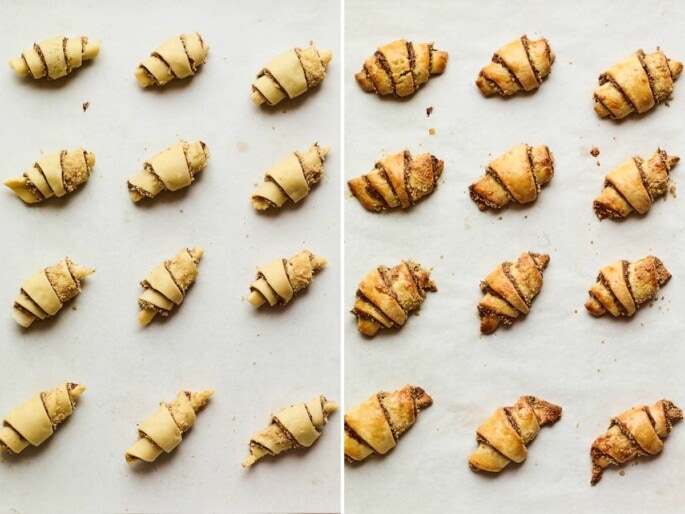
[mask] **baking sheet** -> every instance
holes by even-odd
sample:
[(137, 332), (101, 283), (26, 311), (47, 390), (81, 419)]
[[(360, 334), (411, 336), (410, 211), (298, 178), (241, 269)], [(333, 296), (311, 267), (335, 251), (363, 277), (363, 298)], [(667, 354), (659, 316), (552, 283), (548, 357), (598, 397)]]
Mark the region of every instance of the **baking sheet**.
[[(623, 467), (624, 477), (611, 468), (597, 487), (590, 488), (590, 445), (608, 426), (609, 419), (633, 406), (666, 397), (681, 405), (685, 403), (682, 333), (685, 302), (685, 263), (682, 257), (685, 205), (682, 196), (657, 201), (647, 216), (620, 223), (596, 220), (591, 206), (606, 173), (632, 155), (650, 156), (658, 146), (676, 155), (685, 152), (682, 135), (685, 86), (678, 82), (670, 107), (660, 106), (650, 113), (618, 123), (597, 118), (591, 105), (598, 74), (639, 47), (651, 52), (658, 44), (669, 56), (685, 59), (684, 15), (676, 2), (600, 2), (428, 2), (347, 0), (346, 9), (345, 115), (346, 179), (368, 171), (379, 157), (407, 148), (414, 152), (430, 151), (446, 162), (438, 191), (409, 211), (378, 215), (366, 212), (354, 198), (345, 200), (345, 309), (351, 308), (358, 281), (375, 266), (412, 258), (431, 268), (440, 292), (429, 294), (418, 317), (412, 317), (401, 331), (366, 340), (357, 333), (353, 315), (344, 320), (346, 409), (378, 390), (394, 390), (408, 383), (424, 387), (435, 401), (385, 459), (371, 458), (361, 466), (345, 466), (346, 512), (678, 512), (683, 504), (685, 425), (676, 425), (661, 456)], [(530, 447), (527, 461), (494, 477), (469, 471), (466, 458), (475, 448), (475, 428), (500, 406), (513, 404), (521, 394), (532, 394), (564, 406), (562, 421), (542, 431)], [(556, 173), (533, 206), (481, 213), (469, 198), (467, 187), (481, 175), (487, 163), (516, 144), (547, 144), (555, 155)], [(406, 101), (387, 100), (362, 92), (352, 76), (378, 46), (398, 38), (435, 42), (436, 47), (450, 52), (447, 70)], [(480, 337), (476, 305), (481, 297), (478, 284), (501, 260), (514, 260), (526, 250), (550, 253), (544, 285), (527, 318), (488, 337)], [(618, 258), (637, 259), (650, 254), (659, 256), (674, 276), (654, 303), (628, 321), (592, 318), (582, 306), (600, 267)], [(551, 75), (537, 92), (508, 99), (482, 97), (473, 82), (495, 50), (522, 34), (547, 37), (557, 57)], [(681, 184), (682, 163), (671, 172), (675, 183)], [(596, 159), (589, 154), (594, 145), (602, 151)]]
[[(37, 41), (57, 34), (89, 36), (103, 40), (100, 56), (68, 78), (51, 85), (19, 78), (5, 66), (0, 74), (3, 178), (21, 173), (45, 152), (82, 146), (96, 153), (97, 163), (90, 181), (70, 197), (31, 209), (6, 190), (0, 192), (0, 232), (3, 254), (0, 270), (0, 342), (0, 414), (5, 414), (37, 392), (71, 379), (87, 386), (74, 414), (42, 448), (0, 461), (0, 512), (338, 512), (340, 491), (339, 413), (311, 450), (262, 461), (252, 470), (241, 469), (251, 435), (268, 424), (270, 412), (321, 394), (340, 401), (339, 299), (340, 161), (340, 49), (339, 2), (250, 2), (76, 1), (60, 3), (37, 1), (0, 3), (0, 17), (5, 20), (0, 54), (5, 61)], [(124, 462), (124, 452), (136, 439), (136, 424), (152, 414), (161, 400), (171, 401), (179, 389), (216, 388), (215, 395), (176, 451), (143, 471), (134, 471)], [(250, 102), (250, 84), (259, 69), (277, 54), (312, 41), (335, 52), (327, 80), (307, 98), (266, 110)], [(11, 320), (11, 305), (23, 279), (66, 256), (98, 270), (85, 280), (82, 294), (54, 320), (23, 331)], [(270, 166), (293, 150), (305, 150), (315, 141), (333, 146), (326, 162), (327, 176), (304, 202), (277, 215), (259, 215), (252, 210), (249, 196)], [(134, 205), (127, 195), (126, 179), (138, 171), (144, 160), (181, 139), (203, 139), (212, 151), (209, 163), (191, 188), (146, 204)], [(182, 305), (169, 320), (143, 328), (136, 323), (139, 281), (155, 266), (185, 246), (205, 246), (199, 277)], [(284, 309), (254, 311), (244, 299), (258, 266), (305, 249), (327, 256), (329, 264), (306, 293)], [(156, 91), (139, 89), (133, 74), (136, 65), (167, 38), (198, 30), (212, 48), (198, 76)]]

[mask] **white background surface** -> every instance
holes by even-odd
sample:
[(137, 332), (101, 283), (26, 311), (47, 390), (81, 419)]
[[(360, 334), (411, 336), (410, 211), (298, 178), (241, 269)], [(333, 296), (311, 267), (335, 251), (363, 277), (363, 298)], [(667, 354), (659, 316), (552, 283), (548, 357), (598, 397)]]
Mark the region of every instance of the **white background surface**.
[[(0, 111), (2, 115), (2, 179), (22, 172), (44, 152), (83, 146), (98, 156), (91, 180), (72, 196), (31, 209), (6, 190), (0, 192), (2, 255), (0, 301), (6, 313), (0, 317), (0, 414), (4, 415), (39, 391), (71, 379), (87, 386), (74, 414), (44, 446), (0, 461), (0, 512), (201, 512), (338, 511), (340, 460), (338, 428), (343, 416), (337, 412), (312, 450), (267, 459), (246, 472), (241, 467), (251, 435), (268, 424), (271, 412), (322, 393), (339, 402), (339, 280), (339, 162), (339, 3), (311, 1), (297, 2), (69, 2), (2, 2), (0, 16), (4, 21), (0, 55), (5, 61), (39, 40), (56, 35), (86, 35), (103, 41), (99, 58), (57, 83), (46, 84), (20, 78), (6, 67), (0, 69)], [(272, 110), (255, 107), (250, 100), (250, 82), (271, 57), (312, 40), (335, 53), (326, 81), (303, 100), (283, 104)], [(171, 401), (179, 389), (216, 388), (215, 395), (176, 451), (140, 472), (128, 468), (123, 451), (136, 440), (136, 424), (152, 414), (161, 400)], [(65, 307), (54, 322), (38, 323), (25, 332), (11, 320), (11, 305), (23, 279), (66, 256), (98, 271), (86, 280), (75, 311)], [(333, 147), (326, 162), (327, 177), (298, 208), (286, 208), (277, 216), (257, 215), (248, 198), (267, 168), (291, 151), (307, 149), (315, 140)], [(141, 169), (142, 161), (181, 139), (203, 139), (212, 151), (208, 165), (189, 189), (135, 206), (127, 194), (126, 179)], [(136, 323), (139, 282), (160, 261), (172, 257), (182, 246), (205, 246), (199, 277), (181, 307), (167, 321), (140, 328)], [(284, 309), (254, 311), (244, 299), (257, 267), (305, 248), (328, 257), (329, 263), (306, 293)], [(167, 85), (163, 91), (141, 90), (132, 75), (136, 65), (167, 38), (198, 30), (211, 47), (207, 62), (195, 78)]]
[[(590, 205), (602, 188), (604, 175), (631, 155), (649, 156), (659, 146), (675, 154), (685, 155), (682, 133), (685, 91), (682, 77), (670, 105), (620, 123), (599, 119), (591, 108), (598, 74), (639, 47), (652, 52), (658, 44), (670, 57), (685, 59), (684, 15), (674, 2), (607, 2), (428, 2), (347, 0), (346, 5), (346, 179), (369, 171), (379, 157), (407, 148), (415, 152), (430, 151), (446, 162), (439, 190), (410, 211), (378, 215), (367, 212), (353, 199), (345, 200), (345, 309), (351, 308), (358, 281), (375, 266), (412, 258), (433, 269), (439, 292), (429, 295), (418, 317), (412, 317), (401, 331), (366, 340), (357, 333), (353, 315), (344, 320), (347, 409), (376, 391), (398, 389), (406, 383), (422, 386), (435, 400), (389, 455), (346, 468), (346, 511), (351, 514), (373, 512), (678, 512), (684, 504), (685, 425), (676, 425), (661, 456), (624, 467), (625, 476), (610, 468), (597, 486), (590, 488), (590, 445), (608, 426), (609, 419), (633, 406), (667, 397), (682, 407), (685, 402), (682, 333), (685, 302), (685, 262), (682, 257), (685, 199), (681, 196), (657, 202), (647, 216), (619, 222), (597, 220)], [(521, 394), (533, 394), (564, 406), (563, 418), (552, 428), (544, 428), (529, 448), (529, 460), (494, 477), (470, 472), (466, 458), (475, 448), (475, 429), (499, 406), (513, 404)], [(468, 196), (467, 186), (480, 177), (487, 162), (521, 142), (548, 145), (555, 155), (556, 174), (533, 206), (481, 213)], [(447, 70), (406, 101), (385, 100), (361, 91), (352, 76), (378, 46), (401, 37), (418, 42), (431, 41), (450, 54)], [(476, 305), (481, 297), (478, 284), (501, 260), (514, 260), (527, 249), (551, 254), (543, 288), (527, 318), (488, 337), (480, 337)], [(644, 308), (630, 321), (592, 318), (582, 306), (600, 267), (620, 258), (637, 259), (652, 253), (660, 257), (674, 276), (652, 308)], [(536, 93), (507, 99), (482, 97), (473, 82), (495, 50), (522, 34), (547, 37), (557, 57), (551, 76)], [(671, 174), (679, 185), (685, 167), (682, 163)], [(594, 144), (602, 150), (597, 160), (588, 153)], [(426, 117), (427, 106), (435, 107), (431, 118)]]

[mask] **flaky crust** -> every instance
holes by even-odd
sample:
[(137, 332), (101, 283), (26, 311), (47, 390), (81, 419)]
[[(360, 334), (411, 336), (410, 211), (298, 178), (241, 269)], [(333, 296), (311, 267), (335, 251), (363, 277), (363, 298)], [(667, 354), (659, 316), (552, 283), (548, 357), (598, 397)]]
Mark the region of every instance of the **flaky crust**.
[(363, 402), (350, 410), (345, 415), (345, 457), (348, 462), (358, 462), (363, 460), (374, 453), (383, 455), (395, 447), (400, 436), (406, 432), (415, 422), (419, 412), (432, 404), (432, 399), (422, 388), (406, 385), (402, 389), (392, 392), (382, 391), (373, 395)]
[(513, 406), (499, 408), (482, 424), (477, 429), (478, 448), (469, 457), (469, 466), (474, 471), (499, 472), (511, 462), (521, 463), (527, 458), (527, 446), (538, 434), (542, 426), (555, 423), (561, 418), (562, 408), (533, 396), (521, 396)]
[(355, 75), (355, 79), (365, 92), (374, 92), (379, 95), (394, 95), (398, 97), (405, 97), (411, 95), (433, 75), (442, 73), (446, 67), (448, 56), (447, 52), (434, 49), (432, 43), (414, 43), (401, 39), (379, 47), (376, 52), (365, 60), (362, 70)]
[(475, 83), (483, 95), (490, 96), (497, 93), (503, 96), (509, 96), (522, 91), (531, 91), (537, 89), (542, 84), (542, 80), (551, 73), (551, 67), (555, 59), (555, 54), (551, 51), (548, 41), (544, 38), (529, 40), (525, 34), (500, 48), (492, 57), (492, 61), (481, 70)]
[(528, 313), (534, 299), (540, 291), (543, 284), (543, 272), (549, 262), (549, 255), (524, 252), (515, 263), (506, 261), (497, 266), (480, 285), (484, 295), (478, 305), (478, 312), (481, 319), (480, 329), (482, 334), (492, 334), (500, 324), (511, 325), (519, 315)]
[(670, 280), (671, 275), (658, 257), (648, 256), (637, 261), (618, 260), (601, 268), (596, 282), (589, 290), (589, 298), (585, 305), (586, 309), (595, 316), (600, 316), (608, 312), (615, 316), (632, 316), (642, 304), (654, 298), (661, 287)]
[(642, 113), (650, 110), (658, 104), (667, 100), (674, 91), (674, 82), (682, 72), (683, 64), (679, 61), (667, 58), (660, 49), (648, 55), (640, 48), (631, 55), (615, 64), (599, 76), (599, 87), (594, 90), (594, 109), (600, 117), (610, 117), (614, 119), (624, 118), (633, 112)]
[(417, 311), (425, 299), (427, 292), (437, 292), (437, 286), (430, 278), (430, 271), (422, 268), (417, 262), (411, 261), (404, 261), (392, 268), (382, 265), (378, 267), (365, 276), (359, 284), (352, 313), (356, 316), (358, 321), (357, 325), (359, 332), (372, 338), (382, 328), (400, 327), (404, 325), (410, 314)]
[(649, 406), (643, 405), (633, 408), (612, 419), (608, 430), (594, 441), (591, 447), (592, 472), (591, 485), (596, 485), (601, 479), (604, 470), (611, 465), (620, 465), (628, 461), (641, 456), (652, 456), (661, 452), (664, 445), (664, 440), (671, 431), (673, 422), (683, 418), (683, 412), (669, 400), (663, 399)]
[(550, 181), (554, 173), (554, 163), (553, 156), (548, 147), (544, 145), (533, 147), (525, 144), (521, 144), (511, 149), (487, 165), (485, 176), (480, 179), (469, 187), (471, 199), (475, 202), (480, 210), (499, 209), (511, 202), (522, 204), (527, 204), (535, 201), (543, 185)]
[(388, 156), (377, 162), (374, 169), (368, 173), (347, 181), (350, 190), (364, 208), (372, 212), (379, 212), (397, 208), (406, 209), (414, 205), (419, 201), (433, 192), (437, 187), (439, 178), (443, 172), (444, 162), (429, 153), (425, 153), (412, 156), (408, 149)]
[(593, 201), (593, 208), (598, 218), (625, 218), (633, 212), (644, 214), (650, 209), (655, 199), (667, 192), (670, 184), (669, 175), (670, 170), (679, 160), (678, 156), (668, 155), (666, 151), (659, 149), (646, 161), (637, 155), (628, 159), (606, 175), (605, 182), (605, 188), (599, 196)]

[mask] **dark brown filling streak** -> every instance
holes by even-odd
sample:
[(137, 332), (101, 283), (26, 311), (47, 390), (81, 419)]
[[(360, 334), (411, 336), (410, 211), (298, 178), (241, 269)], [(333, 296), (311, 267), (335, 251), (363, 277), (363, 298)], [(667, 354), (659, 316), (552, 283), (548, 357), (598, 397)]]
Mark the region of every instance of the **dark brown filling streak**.
[[(16, 309), (30, 317), (34, 318), (34, 320), (39, 318), (21, 305), (15, 302), (13, 306)], [(24, 289), (20, 289), (20, 292), (24, 294), (28, 298), (30, 299), (41, 313), (45, 314), (45, 317), (51, 317), (28, 295)]]
[(607, 82), (608, 82), (619, 92), (623, 99), (631, 108), (633, 112), (638, 112), (636, 106), (628, 96), (625, 91), (619, 83), (611, 76), (607, 73), (605, 73), (600, 76), (600, 85), (602, 85)]
[(490, 88), (495, 90), (499, 95), (504, 96), (505, 96), (505, 94), (503, 90), (496, 82), (489, 78), (484, 75), (482, 71), (481, 71), (479, 75), (490, 87)]
[(377, 64), (382, 68), (384, 72), (390, 80), (392, 93), (396, 96), (396, 86), (392, 72), (390, 67), (387, 62), (383, 53), (379, 50), (377, 50), (374, 55), (376, 59)]
[(142, 69), (147, 76), (150, 80), (152, 85), (159, 85), (159, 83), (155, 76), (152, 73), (143, 63), (139, 64), (139, 68)]
[[(514, 288), (519, 297), (523, 300), (527, 307), (531, 308), (531, 301), (524, 295), (522, 293), (519, 286), (511, 273), (511, 268), (514, 263), (508, 262), (503, 262), (502, 267), (504, 274), (508, 280)], [(519, 312), (521, 311), (516, 308)]]
[(623, 277), (629, 293), (637, 309), (639, 305), (635, 298), (629, 278), (629, 272), (628, 270), (629, 266), (629, 262), (623, 259), (622, 264), (622, 269)]
[(504, 59), (499, 56), (499, 54), (495, 53), (492, 58), (492, 61), (497, 64), (498, 64), (504, 68), (510, 76), (512, 78), (513, 78), (517, 86), (518, 90), (525, 90), (518, 77), (504, 60)]
[[(25, 180), (25, 187), (40, 201), (45, 200), (45, 197), (36, 186), (30, 179), (27, 173), (24, 173), (23, 176)], [(34, 163), (34, 167), (38, 167), (35, 165)]]
[(193, 74), (197, 71), (197, 68), (193, 59), (187, 49), (185, 35), (181, 35), (180, 38), (181, 42), (189, 64)]
[[(650, 423), (656, 434), (657, 430), (656, 422), (654, 419), (648, 407), (647, 406), (643, 406), (642, 408), (647, 416)], [(664, 416), (667, 421), (670, 420), (664, 411)], [(660, 438), (657, 433), (657, 438), (658, 436), (661, 441), (661, 438)], [(663, 407), (663, 404), (660, 405)]]
[[(316, 84), (315, 78), (311, 76), (306, 68), (303, 63), (301, 56), (301, 48), (294, 48), (294, 53), (295, 51), (299, 63), (302, 69), (307, 85), (307, 89), (314, 87)], [(319, 59), (321, 63), (321, 60), (319, 55)], [(318, 56), (318, 50), (317, 53)]]
[(654, 202), (654, 198), (652, 192), (649, 187), (647, 177), (644, 168), (644, 160), (638, 156), (634, 156), (633, 160), (638, 170), (642, 184), (648, 195), (651, 204)]
[[(305, 166), (304, 166), (301, 154), (297, 151), (295, 151), (294, 154), (299, 163), (300, 169), (304, 177), (307, 184), (307, 185), (311, 187), (312, 183), (310, 183), (305, 172)], [(295, 203), (293, 199), (289, 196), (288, 197), (294, 203)]]
[[(521, 42), (524, 48), (527, 59), (530, 66), (536, 79), (538, 87), (542, 82), (542, 77), (540, 72), (535, 65), (531, 57), (529, 47), (529, 39), (525, 35), (521, 37)], [(543, 41), (545, 42), (545, 54), (548, 58), (549, 54), (549, 46), (546, 40), (543, 37)]]
[(661, 100), (655, 93), (655, 87), (654, 80), (653, 76), (648, 67), (645, 61), (645, 52), (639, 49), (636, 53), (639, 62), (644, 72), (648, 79), (651, 94), (653, 99), (655, 103), (659, 103)]
[(265, 446), (254, 440), (250, 440), (250, 446), (258, 448), (262, 450), (267, 454), (273, 456), (275, 455), (270, 449)]
[[(344, 423), (344, 430), (346, 434), (360, 444), (369, 448), (372, 452), (376, 453), (372, 446), (368, 443), (358, 434), (346, 423)], [(348, 462), (356, 462), (356, 460), (351, 458), (346, 454), (345, 456)]]
[(607, 106), (598, 96), (599, 95), (595, 94), (593, 96), (594, 101), (599, 104), (603, 106), (603, 107), (609, 114), (609, 115), (612, 119), (616, 119), (614, 114), (613, 113)]
[(357, 317), (365, 320), (372, 321), (376, 323), (382, 327), (388, 328), (397, 326), (384, 312), (359, 290), (357, 290), (355, 296), (359, 299), (372, 306), (387, 318), (390, 322), (390, 327), (386, 327), (385, 323), (384, 323), (376, 318), (374, 316), (364, 312), (360, 312), (354, 307), (350, 312)]
[(434, 51), (433, 44), (431, 43), (429, 44), (428, 45), (429, 60), (428, 79), (433, 73), (433, 54), (435, 50)]
[(420, 85), (416, 83), (416, 76), (414, 71), (416, 64), (415, 56), (413, 44), (412, 42), (407, 41), (406, 45), (409, 63), (409, 72), (411, 73), (412, 81), (413, 91), (417, 91)]
[(645, 456), (650, 455), (644, 449), (638, 442), (633, 435), (629, 430), (625, 424), (617, 418), (613, 418), (610, 427), (617, 426), (622, 434), (630, 443), (637, 450), (636, 453), (637, 456)]
[(382, 204), (381, 206), (373, 209), (377, 212), (391, 208), (390, 207), (382, 196), (373, 186), (367, 176), (366, 174), (361, 177), (364, 182), (366, 191), (368, 195)]
[(593, 207), (596, 213), (601, 219), (606, 218), (619, 218), (622, 216), (618, 212), (612, 209), (606, 205), (599, 203), (596, 199), (593, 203)]
[(515, 201), (515, 200), (510, 190), (506, 186), (497, 173), (492, 167), (488, 165), (486, 169), (486, 175), (490, 176), (501, 188), (505, 193), (509, 200), (510, 201)]
[(383, 404), (383, 399), (389, 395), (385, 392), (381, 392), (376, 395), (379, 405), (384, 416), (386, 422), (391, 432), (394, 441), (397, 442), (399, 436), (396, 432), (395, 428), (392, 423), (390, 416), (387, 410)]
[[(488, 317), (492, 317), (497, 319), (501, 322), (508, 326), (513, 324), (516, 318), (511, 317), (499, 312), (494, 311), (490, 308), (479, 305), (477, 307), (479, 314), (481, 318)], [(508, 302), (493, 290), (490, 287), (481, 285), (481, 289), (484, 293), (489, 294), (501, 299), (509, 305), (509, 302)]]
[(156, 58), (159, 60), (167, 67), (169, 72), (171, 73), (172, 77), (177, 79), (178, 77), (173, 69), (170, 65), (162, 55), (156, 52), (152, 52), (150, 56)]
[(302, 446), (295, 438), (289, 430), (274, 416), (272, 419), (272, 423), (276, 424), (282, 431), (290, 443), (296, 448), (301, 448)]
[[(144, 164), (144, 169), (153, 175), (154, 179), (158, 181), (161, 185), (161, 191), (167, 190), (166, 186), (151, 164), (146, 161)], [(150, 198), (154, 198), (154, 195), (141, 188), (137, 186), (132, 186), (144, 195)]]
[[(277, 79), (273, 76), (269, 70), (263, 69), (258, 78), (262, 76), (266, 76), (270, 78), (273, 82), (278, 90), (282, 92), (286, 98), (290, 98), (287, 92), (282, 86)], [(265, 100), (268, 105), (274, 105), (268, 99), (257, 87), (253, 86), (253, 89), (260, 93)]]
[(535, 172), (535, 165), (533, 157), (533, 149), (531, 145), (526, 145), (526, 150), (529, 166), (530, 173), (533, 180), (534, 185), (536, 193), (536, 199), (538, 194), (541, 190), (541, 186), (538, 182), (537, 176)]
[(531, 410), (539, 426), (543, 426), (543, 424), (535, 409), (536, 401), (535, 397), (531, 396), (526, 396), (525, 398), (527, 402), (531, 408)]
[(503, 207), (491, 201), (487, 198), (479, 193), (475, 191), (472, 184), (469, 188), (470, 196), (473, 201), (478, 205), (482, 205), (488, 208), (494, 209), (498, 209)]
[(40, 173), (48, 187), (54, 194), (54, 191), (50, 185), (50, 184), (45, 173), (39, 163), (37, 162), (33, 164), (35, 165), (34, 166)]
[[(618, 187), (608, 180), (605, 180), (604, 184), (605, 188), (608, 187), (612, 188), (619, 198), (625, 202), (632, 210), (636, 210), (631, 203), (627, 198), (618, 188)], [(612, 212), (617, 212), (607, 208), (609, 207), (603, 206), (608, 210)]]
[(434, 155), (430, 155), (431, 159), (432, 175), (433, 179), (432, 182), (432, 191), (430, 192), (434, 191), (437, 187), (437, 183), (439, 176), (437, 172), (439, 161)]
[[(65, 62), (66, 69), (66, 73), (69, 74), (72, 70), (69, 57), (67, 53), (67, 38), (65, 37), (62, 41), (62, 49)], [(82, 37), (81, 40), (82, 42)], [(83, 46), (83, 41), (82, 44)]]
[[(386, 291), (381, 291), (392, 297), (406, 315), (410, 314), (405, 309), (405, 308), (400, 302), (395, 291), (392, 288), (387, 276), (388, 268), (384, 266), (380, 266), (376, 269), (378, 269), (379, 274), (383, 281)], [(382, 312), (387, 316), (386, 312), (380, 311)]]
[(407, 265), (406, 266), (406, 267), (408, 271), (417, 292), (421, 297), (424, 300), (426, 296), (426, 292), (419, 284), (418, 278), (415, 273), (411, 266)]
[(368, 83), (370, 83), (373, 89), (374, 93), (378, 94), (379, 93), (375, 83), (374, 82), (366, 66), (364, 63), (363, 70)]
[[(389, 178), (388, 174), (386, 170), (380, 161), (375, 164), (375, 168), (378, 170), (381, 177), (387, 184), (396, 200), (400, 201), (399, 200), (397, 193), (392, 183)], [(389, 208), (389, 206), (383, 197), (384, 204)], [(380, 197), (381, 196), (379, 192)]]
[(503, 409), (506, 416), (507, 420), (513, 429), (525, 445), (526, 442), (523, 439), (520, 428), (517, 423), (512, 414), (512, 407), (504, 407)]
[(34, 48), (40, 59), (43, 67), (43, 72), (41, 76), (36, 78), (42, 78), (47, 77), (49, 80), (50, 78), (48, 75), (48, 68), (46, 60), (41, 48), (38, 44), (34, 44)]
[(415, 205), (416, 200), (415, 197), (415, 193), (414, 189), (410, 186), (410, 177), (411, 169), (413, 162), (411, 154), (408, 150), (405, 150), (403, 154), (404, 163), (403, 176), (404, 187), (405, 189), (411, 206)]
[[(495, 447), (492, 443), (477, 432), (476, 435), (476, 442), (484, 445), (488, 447), (497, 454), (510, 462), (512, 460), (510, 459)], [(479, 468), (469, 463), (469, 466), (473, 469), (477, 470), (481, 468)]]
[[(614, 465), (618, 466), (622, 464), (613, 457), (599, 448), (593, 445), (591, 448), (591, 457), (593, 461), (602, 458), (607, 460)], [(598, 466), (601, 470), (605, 469)], [(597, 465), (593, 463), (593, 465)]]
[[(628, 315), (622, 303), (618, 299), (614, 292), (610, 287), (607, 281), (602, 272), (598, 276), (597, 281), (605, 288), (612, 300), (612, 301), (618, 308), (620, 315), (624, 316)], [(590, 291), (590, 295), (606, 308), (606, 306), (601, 299), (597, 297)]]

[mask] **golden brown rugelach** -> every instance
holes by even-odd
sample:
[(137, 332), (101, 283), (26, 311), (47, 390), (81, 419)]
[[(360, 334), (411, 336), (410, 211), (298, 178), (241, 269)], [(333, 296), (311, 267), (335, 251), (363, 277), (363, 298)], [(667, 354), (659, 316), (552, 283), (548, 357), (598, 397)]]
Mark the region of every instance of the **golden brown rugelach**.
[(555, 423), (561, 418), (562, 408), (533, 396), (521, 396), (514, 406), (498, 408), (477, 430), (477, 441), (480, 446), (469, 456), (469, 467), (474, 471), (499, 472), (511, 462), (521, 463), (527, 458), (527, 445), (535, 439), (542, 426)]
[(601, 480), (604, 469), (612, 465), (619, 465), (637, 457), (657, 455), (662, 451), (665, 439), (672, 429), (672, 423), (683, 418), (683, 412), (669, 400), (662, 399), (650, 406), (642, 405), (631, 409), (612, 419), (608, 430), (594, 441), (591, 448), (592, 470), (591, 485), (595, 485)]
[(551, 51), (548, 41), (544, 38), (529, 40), (525, 34), (500, 48), (492, 57), (492, 61), (481, 70), (476, 84), (483, 95), (490, 96), (497, 93), (503, 96), (509, 96), (522, 91), (531, 91), (540, 87), (543, 79), (551, 73), (551, 67), (555, 59), (555, 54)]
[(671, 276), (661, 260), (653, 256), (648, 256), (637, 261), (618, 260), (601, 268), (596, 282), (589, 290), (590, 297), (585, 304), (586, 309), (595, 316), (600, 316), (608, 312), (615, 316), (632, 316), (639, 306), (655, 297), (660, 288), (668, 282)]
[(594, 93), (594, 109), (600, 117), (610, 117), (614, 119), (624, 118), (633, 112), (642, 113), (652, 109), (657, 104), (667, 100), (674, 91), (674, 82), (682, 72), (683, 64), (679, 61), (667, 58), (660, 49), (648, 55), (641, 48), (623, 60), (619, 61), (599, 76), (599, 84)]
[(549, 261), (549, 255), (526, 252), (519, 257), (516, 263), (506, 261), (497, 266), (480, 285), (484, 295), (478, 305), (478, 312), (481, 319), (480, 329), (482, 334), (491, 334), (497, 329), (500, 323), (510, 326), (519, 315), (528, 313), (534, 299), (540, 291), (543, 284), (543, 272)]
[(432, 404), (432, 399), (422, 388), (406, 385), (401, 389), (392, 393), (382, 391), (371, 396), (362, 403), (351, 409), (345, 415), (344, 439), (345, 443), (344, 449), (345, 457), (348, 462), (361, 462), (373, 453), (384, 455), (397, 445), (397, 441), (415, 422), (419, 412)]
[(634, 211), (640, 214), (645, 214), (651, 207), (656, 198), (665, 194), (670, 186), (669, 173), (671, 169), (679, 160), (678, 156), (668, 155), (666, 151), (659, 149), (645, 162), (640, 156), (631, 157), (606, 175), (605, 182), (605, 188), (599, 196), (593, 201), (593, 207), (598, 218), (624, 218)]
[(404, 261), (392, 268), (381, 265), (365, 276), (359, 284), (352, 313), (357, 317), (357, 329), (364, 335), (372, 337), (382, 328), (400, 327), (404, 325), (408, 318), (409, 314), (418, 310), (425, 299), (427, 291), (433, 292), (437, 291), (437, 286), (430, 278), (430, 271), (422, 268), (417, 262), (411, 261)]
[(511, 202), (522, 204), (530, 203), (535, 201), (543, 185), (550, 181), (554, 173), (554, 163), (553, 156), (548, 147), (544, 145), (533, 147), (526, 144), (521, 144), (511, 149), (487, 165), (485, 175), (469, 187), (470, 195), (480, 210), (499, 209)]
[(414, 43), (401, 39), (382, 46), (371, 56), (366, 59), (362, 70), (354, 75), (358, 83), (366, 92), (374, 92), (379, 95), (387, 95), (391, 94), (401, 97), (409, 96), (418, 90), (420, 86), (428, 81), (431, 75), (440, 74), (445, 70), (449, 53), (434, 49), (432, 43)]
[(414, 205), (423, 198), (431, 194), (436, 189), (445, 163), (428, 153), (413, 156), (407, 149), (386, 157), (376, 163), (374, 170), (348, 181), (348, 185), (352, 193), (359, 201), (365, 209), (374, 212), (378, 212), (396, 208), (406, 209)]

